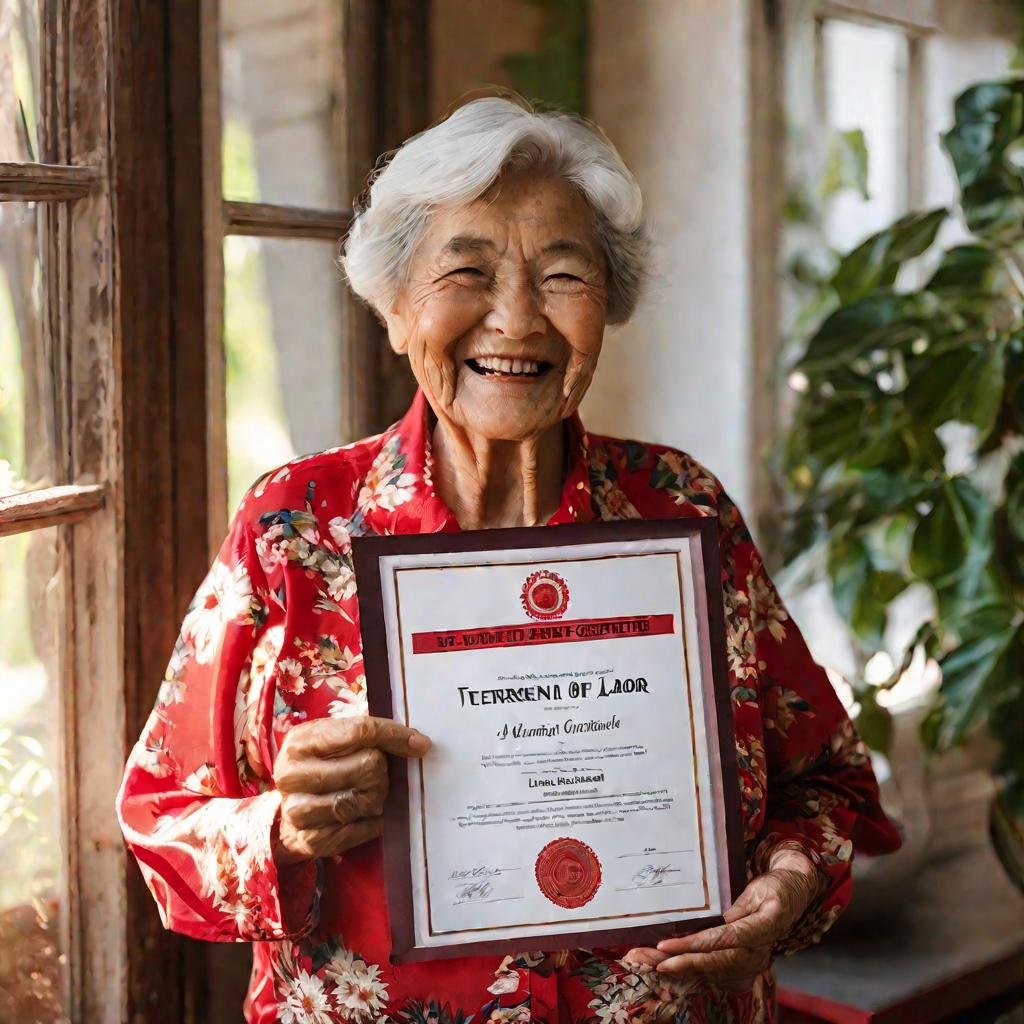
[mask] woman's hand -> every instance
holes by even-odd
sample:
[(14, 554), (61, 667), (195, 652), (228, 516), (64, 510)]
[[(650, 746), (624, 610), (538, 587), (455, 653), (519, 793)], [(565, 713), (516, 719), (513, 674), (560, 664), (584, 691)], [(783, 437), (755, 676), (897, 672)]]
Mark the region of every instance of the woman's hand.
[(684, 937), (662, 940), (656, 948), (636, 948), (625, 955), (624, 960), (654, 967), (659, 972), (674, 978), (705, 978), (721, 988), (733, 991), (748, 991), (755, 980), (771, 963), (773, 945), (787, 936), (819, 893), (821, 884), (816, 868), (804, 854), (791, 849), (782, 849), (775, 854), (766, 873), (752, 879), (737, 900), (723, 915), (726, 924)]
[(332, 856), (379, 836), (382, 831), (382, 814), (388, 787), (386, 753), (409, 757), (422, 757), (431, 747), (430, 739), (421, 733), (384, 718), (362, 717), (335, 719), (322, 719), (298, 724), (288, 732), (275, 763), (274, 782), (283, 795), (279, 833), (274, 856), (281, 867), (311, 858)]

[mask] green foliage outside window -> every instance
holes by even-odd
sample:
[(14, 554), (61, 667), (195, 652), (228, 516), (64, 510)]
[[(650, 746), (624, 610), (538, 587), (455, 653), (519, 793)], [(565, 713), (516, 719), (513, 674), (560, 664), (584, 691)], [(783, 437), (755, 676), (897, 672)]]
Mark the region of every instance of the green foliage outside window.
[[(1000, 743), (999, 769), (1007, 781), (1003, 808), (1019, 820), (1024, 808), (1024, 412), (1024, 80), (978, 84), (956, 100), (954, 126), (943, 139), (959, 184), (958, 207), (913, 213), (871, 237), (840, 260), (819, 289), (818, 326), (793, 365), (803, 384), (786, 444), (784, 470), (792, 505), (785, 551), (788, 560), (824, 548), (821, 574), (863, 660), (880, 650), (891, 602), (910, 585), (925, 584), (933, 597), (933, 613), (898, 660), (892, 677), (878, 687), (853, 684), (861, 705), (860, 728), (869, 745), (884, 749), (889, 731), (888, 712), (877, 703), (878, 692), (896, 684), (918, 647), (937, 660), (943, 674), (936, 702), (924, 725), (924, 740), (935, 751), (957, 745), (984, 721)], [(930, 257), (934, 270), (922, 287), (896, 287), (901, 268), (930, 250), (942, 225), (957, 216), (973, 237)]]

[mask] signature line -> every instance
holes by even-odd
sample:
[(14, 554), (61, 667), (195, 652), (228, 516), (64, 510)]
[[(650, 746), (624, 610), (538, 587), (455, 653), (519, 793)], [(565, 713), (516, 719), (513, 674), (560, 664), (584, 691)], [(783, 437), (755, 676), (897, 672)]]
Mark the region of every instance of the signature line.
[(696, 881), (683, 881), (685, 882), (667, 883), (658, 883), (617, 888), (615, 891), (623, 892), (649, 888), (654, 888), (665, 889), (673, 887), (686, 886), (690, 886), (698, 884)]

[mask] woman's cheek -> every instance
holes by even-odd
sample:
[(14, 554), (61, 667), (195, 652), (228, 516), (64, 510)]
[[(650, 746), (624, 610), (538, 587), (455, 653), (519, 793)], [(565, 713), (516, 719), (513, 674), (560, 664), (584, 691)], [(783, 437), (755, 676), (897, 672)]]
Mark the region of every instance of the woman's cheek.
[(458, 325), (448, 317), (441, 318), (428, 314), (419, 319), (409, 347), (410, 366), (417, 381), (433, 400), (448, 408), (454, 399), (456, 379), (456, 369), (454, 361), (454, 350), (460, 336)]
[(557, 295), (550, 298), (546, 304), (545, 314), (556, 332), (565, 338), (572, 350), (583, 355), (598, 355), (601, 349), (606, 322), (606, 309), (603, 293), (593, 292), (584, 292), (576, 295)]

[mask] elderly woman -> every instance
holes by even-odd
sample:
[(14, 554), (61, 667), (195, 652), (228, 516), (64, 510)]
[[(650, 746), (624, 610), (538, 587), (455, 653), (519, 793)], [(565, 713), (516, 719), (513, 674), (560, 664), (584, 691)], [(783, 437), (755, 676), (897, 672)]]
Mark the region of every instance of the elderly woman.
[[(709, 471), (677, 449), (588, 435), (575, 413), (597, 367), (607, 325), (627, 321), (637, 302), (647, 250), (639, 187), (603, 133), (580, 119), (495, 97), (473, 100), (404, 145), (374, 179), (347, 238), (342, 261), (350, 286), (380, 315), (394, 350), (407, 354), (420, 389), (405, 418), (379, 436), (293, 461), (263, 477), (243, 499), (218, 557), (186, 615), (155, 709), (129, 760), (118, 804), (124, 832), (169, 928), (206, 940), (253, 942), (255, 963), (245, 1012), (249, 1021), (297, 1024), (484, 1021), (617, 1022), (635, 1021), (748, 1022), (773, 1020), (772, 958), (818, 939), (849, 899), (851, 851), (886, 852), (899, 843), (882, 810), (862, 743), (781, 603), (738, 511)], [(577, 949), (392, 965), (379, 840), (388, 755), (430, 757), (430, 738), (395, 723), (367, 717), (351, 536), (716, 514), (719, 526), (736, 751), (739, 759), (749, 884), (718, 928), (661, 942), (657, 949)]]

